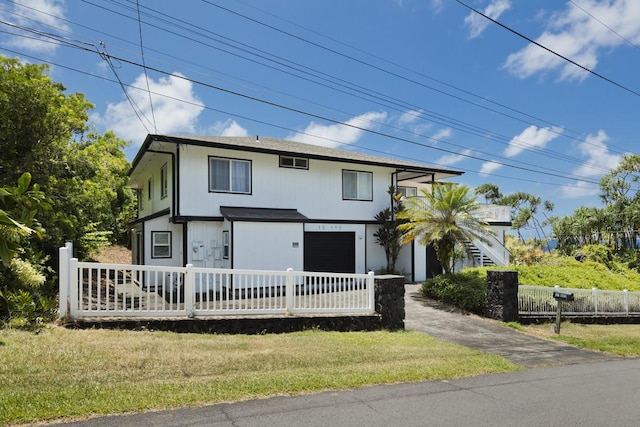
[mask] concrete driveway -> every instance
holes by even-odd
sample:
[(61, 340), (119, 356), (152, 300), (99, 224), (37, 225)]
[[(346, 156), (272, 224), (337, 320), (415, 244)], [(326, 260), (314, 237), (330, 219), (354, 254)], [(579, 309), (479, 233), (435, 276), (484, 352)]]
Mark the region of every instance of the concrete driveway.
[(528, 367), (550, 366), (618, 360), (616, 356), (577, 348), (566, 344), (542, 339), (523, 334), (496, 321), (465, 313), (458, 309), (420, 296), (419, 285), (405, 285), (405, 329), (424, 332), (439, 339), (482, 351), (502, 356), (516, 364)]

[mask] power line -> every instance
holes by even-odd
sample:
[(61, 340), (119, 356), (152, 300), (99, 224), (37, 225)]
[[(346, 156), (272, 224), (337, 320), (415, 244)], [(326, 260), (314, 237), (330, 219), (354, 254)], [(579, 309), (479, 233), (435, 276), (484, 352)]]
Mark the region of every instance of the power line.
[[(420, 110), (420, 116), (427, 115), (434, 122), (486, 139), (491, 139), (501, 143), (512, 143), (520, 148), (539, 152), (537, 148), (523, 141), (501, 135), (492, 131), (432, 112), (419, 106), (408, 104), (392, 96), (383, 94), (318, 71), (258, 49), (252, 47), (242, 43), (214, 33), (206, 29), (172, 17), (170, 21), (153, 15), (147, 15), (154, 19), (198, 34), (195, 29), (224, 38), (227, 42), (221, 42), (227, 46), (238, 49), (237, 45), (242, 46), (241, 51), (257, 57), (314, 77), (332, 84), (337, 84), (340, 88), (315, 81), (261, 62), (256, 61), (220, 48), (215, 49), (293, 76), (361, 99), (365, 96), (377, 103), (404, 113), (406, 111), (396, 109), (396, 105), (407, 109)], [(574, 157), (558, 153), (548, 149), (540, 154), (542, 155), (552, 157), (574, 164), (581, 164)], [(163, 26), (161, 30), (213, 48), (213, 46), (171, 31)], [(562, 133), (553, 128), (546, 128), (549, 132), (562, 135)], [(144, 8), (165, 17), (169, 18), (164, 14), (149, 8)], [(176, 24), (171, 21), (177, 21), (189, 26), (185, 27)], [(437, 140), (444, 143), (455, 146), (457, 145), (446, 141)], [(273, 56), (279, 60), (275, 61), (267, 56)], [(341, 87), (355, 92), (345, 92)], [(122, 6), (132, 11), (133, 7)], [(114, 4), (121, 4), (114, 0), (110, 0)], [(293, 63), (296, 67), (287, 64), (284, 62)], [(252, 50), (259, 51), (260, 55), (256, 54)], [(95, 5), (86, 0), (82, 0), (89, 4)], [(514, 161), (518, 163), (527, 164), (526, 162)], [(333, 80), (327, 80), (324, 76), (329, 77)], [(590, 141), (579, 141), (586, 144)], [(437, 120), (445, 120), (446, 124)], [(398, 130), (406, 132), (403, 128)], [(607, 171), (602, 167), (603, 172)]]
[[(522, 119), (457, 96), (385, 69), (324, 46), (320, 44), (283, 30), (225, 7), (214, 4), (207, 0), (201, 0), (204, 2), (219, 9), (293, 38), (313, 46), (338, 55), (392, 76), (452, 98), (503, 116), (515, 120), (532, 125), (538, 125), (535, 123), (529, 122)], [(486, 102), (536, 120), (549, 125), (562, 128), (584, 137), (583, 133), (575, 131), (501, 103), (492, 100), (472, 92), (401, 65), (365, 51), (312, 30), (295, 23), (291, 24), (328, 39), (386, 63), (438, 83)], [(291, 22), (270, 13), (262, 10), (252, 5), (248, 5), (240, 0), (235, 0), (240, 3), (269, 15), (274, 16), (287, 22)], [(572, 139), (579, 140), (579, 138), (571, 137), (563, 135)], [(616, 154), (623, 154), (621, 151)], [(616, 147), (611, 145), (612, 148)]]
[(146, 69), (146, 64), (144, 51), (143, 38), (142, 25), (140, 17), (140, 11), (139, 2), (140, 1), (136, 0), (139, 35), (141, 56), (143, 67), (144, 65), (144, 74), (146, 83), (150, 106), (154, 129), (155, 133), (157, 133), (157, 126), (155, 116), (154, 109), (149, 83), (148, 75)]
[[(348, 127), (361, 131), (414, 145), (420, 146), (443, 152), (481, 161), (498, 163), (502, 166), (530, 172), (552, 176), (565, 179), (577, 180), (588, 183), (597, 184), (597, 182), (580, 177), (563, 175), (556, 173), (542, 172), (533, 168), (517, 166), (507, 163), (503, 163), (469, 154), (457, 152), (439, 147), (430, 146), (416, 141), (367, 128), (350, 123), (343, 122), (329, 117), (309, 112), (243, 93), (201, 81), (192, 79), (150, 66), (146, 66), (149, 70), (172, 77), (188, 81), (195, 84), (266, 105), (313, 118)], [(143, 65), (134, 61), (112, 55), (102, 51), (101, 56), (105, 56), (112, 60), (114, 59), (118, 61), (139, 67), (143, 67)], [(82, 46), (77, 46), (80, 50), (93, 51)], [(434, 138), (425, 137), (433, 140)]]
[[(219, 109), (204, 105), (199, 104), (157, 92), (151, 92), (155, 95), (180, 102), (186, 104), (202, 107), (209, 110), (240, 119), (245, 120), (294, 133), (297, 133), (356, 148), (371, 152), (382, 154), (388, 156), (387, 152), (360, 145), (353, 143), (348, 143), (330, 138), (311, 134), (248, 116)], [(147, 92), (145, 89), (135, 86), (122, 83), (120, 80), (113, 80), (64, 65), (5, 48), (0, 47), (0, 49), (9, 52), (41, 62), (46, 63), (75, 72), (133, 89)], [(573, 188), (579, 188), (583, 189), (587, 187), (568, 184), (564, 184), (534, 180), (492, 173), (492, 176), (507, 179), (524, 182), (530, 182), (540, 184)], [(395, 155), (395, 157), (413, 161), (422, 162), (420, 159), (401, 155)], [(563, 177), (563, 179), (575, 180), (596, 185), (595, 182), (588, 181), (577, 178), (567, 177)], [(466, 168), (456, 168), (459, 170), (477, 174), (480, 172), (475, 170)], [(427, 145), (416, 143), (424, 148), (434, 148)], [(434, 166), (447, 167), (444, 165), (439, 165), (435, 162)], [(395, 137), (389, 136), (393, 139), (399, 139)], [(185, 80), (196, 82), (186, 78)], [(598, 187), (591, 187), (594, 189), (600, 188)]]
[(608, 25), (581, 6), (572, 0), (568, 1), (593, 19), (598, 22), (627, 43), (631, 46), (637, 48), (635, 49), (640, 49), (640, 47), (631, 41), (620, 34)]
[[(312, 115), (312, 117), (321, 118), (325, 120), (331, 121), (338, 124), (346, 125), (348, 126), (349, 125), (334, 119), (330, 119), (324, 116), (316, 115)], [(441, 151), (444, 151), (451, 154), (459, 155), (461, 153), (453, 152), (453, 151), (436, 148), (437, 149)], [(464, 157), (468, 157), (477, 159), (478, 160), (489, 161), (488, 159), (478, 158), (480, 157), (475, 157), (463, 154)], [(291, 109), (289, 110), (295, 111), (309, 115), (309, 113), (304, 112), (301, 110)], [(110, 55), (107, 57), (112, 58), (116, 58), (119, 60), (123, 60), (122, 58), (118, 58), (114, 56)], [(432, 138), (429, 139), (439, 142), (446, 142), (447, 141), (443, 141)], [(423, 135), (413, 133), (416, 136), (430, 138)], [(557, 175), (555, 176), (560, 176), (564, 178), (568, 178), (567, 177), (566, 175)], [(501, 164), (506, 165), (510, 167), (517, 167), (513, 165), (508, 165), (504, 163)], [(573, 177), (569, 179), (581, 179), (578, 177)], [(200, 84), (204, 84), (202, 82), (198, 82), (191, 80), (192, 81)], [(358, 129), (363, 130), (369, 131), (368, 129), (360, 128)], [(147, 67), (143, 64), (142, 67), (146, 70)], [(530, 170), (534, 171), (532, 169), (522, 168), (525, 170)], [(453, 144), (454, 146), (461, 147), (460, 145)], [(387, 135), (389, 134), (379, 133), (381, 135)], [(132, 64), (137, 64), (134, 62), (129, 62)], [(278, 104), (278, 106), (283, 107), (285, 106), (283, 106)], [(171, 74), (166, 72), (165, 72), (165, 74)], [(109, 64), (112, 66), (113, 68), (113, 64)], [(427, 147), (430, 148), (435, 148), (433, 147)], [(518, 163), (522, 163), (520, 162), (515, 162)], [(540, 173), (539, 171), (536, 172)], [(117, 78), (117, 73), (116, 76)], [(254, 98), (257, 99), (259, 98)]]
[[(318, 84), (361, 99), (363, 95), (370, 98), (379, 105), (383, 105), (401, 112), (405, 114), (405, 110), (399, 110), (393, 105), (397, 105), (406, 109), (420, 110), (419, 116), (425, 115), (430, 117), (431, 121), (477, 136), (487, 139), (491, 139), (504, 144), (508, 141), (521, 148), (529, 150), (535, 150), (542, 155), (551, 157), (571, 163), (576, 164), (582, 164), (570, 156), (558, 153), (548, 149), (544, 151), (537, 151), (537, 147), (533, 147), (523, 141), (516, 140), (483, 128), (435, 113), (418, 106), (407, 104), (400, 100), (378, 92), (372, 91), (373, 95), (366, 92), (370, 90), (341, 79), (337, 79), (352, 86), (352, 87), (331, 81), (313, 74), (309, 74), (315, 77), (340, 86), (357, 93), (346, 92), (341, 89), (302, 77), (298, 75), (249, 59), (220, 48), (215, 48), (229, 54), (240, 57), (246, 60), (254, 62), (266, 67), (272, 68), (277, 71), (286, 73), (298, 78), (302, 78), (315, 84)], [(129, 19), (136, 20), (124, 14), (108, 9), (86, 0), (82, 0), (86, 3), (112, 12)], [(194, 26), (184, 27), (179, 26), (167, 20), (161, 20), (161, 21), (174, 26), (194, 32)], [(168, 30), (162, 27), (162, 30), (181, 37), (187, 37)], [(187, 39), (213, 48), (213, 46), (201, 42), (192, 38)], [(453, 146), (459, 146), (448, 141), (436, 140)], [(255, 49), (251, 47), (235, 41), (232, 42), (239, 44), (249, 49)], [(551, 128), (547, 131), (561, 135), (555, 129)], [(139, 10), (132, 7), (126, 7), (131, 11), (138, 11), (139, 17)], [(319, 74), (320, 72), (312, 70), (299, 64), (293, 63)], [(307, 71), (294, 68), (294, 70), (308, 74)], [(259, 57), (270, 61), (274, 60), (261, 55)], [(195, 28), (211, 33), (210, 31), (196, 26)], [(281, 62), (276, 62), (277, 64), (288, 67), (291, 67)], [(112, 0), (110, 2), (117, 5), (121, 5), (119, 2)], [(336, 78), (325, 73), (321, 73), (323, 75), (336, 79)], [(285, 62), (292, 62), (285, 59), (275, 56)], [(255, 55), (255, 54), (244, 49), (242, 51)], [(511, 160), (517, 163), (526, 164), (526, 162), (522, 162)], [(237, 48), (230, 44), (225, 42), (225, 44), (231, 47)], [(266, 52), (259, 51), (265, 55), (271, 55)], [(407, 130), (395, 128), (405, 133)], [(589, 143), (589, 141), (584, 141), (580, 140), (581, 143)], [(155, 19), (161, 19), (157, 17), (148, 15)], [(394, 101), (390, 104), (387, 99)], [(140, 21), (138, 18), (138, 25), (140, 25)], [(232, 40), (223, 36), (227, 40)], [(178, 20), (180, 23), (185, 21)], [(166, 17), (165, 13), (161, 15)], [(144, 64), (144, 55), (143, 57), (143, 66)], [(488, 154), (483, 152), (479, 152), (483, 154)], [(129, 4), (133, 2), (129, 0)], [(446, 123), (442, 123), (443, 119)], [(149, 10), (154, 9), (145, 8)]]
[(578, 63), (560, 54), (536, 41), (509, 27), (492, 18), (472, 7), (460, 0), (455, 0), (460, 4), (472, 11), (480, 15), (503, 28), (554, 55), (605, 81), (636, 96), (640, 97), (640, 93), (623, 85)]

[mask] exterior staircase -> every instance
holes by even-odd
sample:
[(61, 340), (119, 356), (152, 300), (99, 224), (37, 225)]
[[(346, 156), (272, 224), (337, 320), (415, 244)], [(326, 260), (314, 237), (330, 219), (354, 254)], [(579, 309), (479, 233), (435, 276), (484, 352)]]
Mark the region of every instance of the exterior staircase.
[(467, 249), (472, 255), (475, 262), (479, 266), (496, 266), (496, 264), (488, 255), (484, 253), (475, 245), (470, 241), (466, 241), (465, 245)]

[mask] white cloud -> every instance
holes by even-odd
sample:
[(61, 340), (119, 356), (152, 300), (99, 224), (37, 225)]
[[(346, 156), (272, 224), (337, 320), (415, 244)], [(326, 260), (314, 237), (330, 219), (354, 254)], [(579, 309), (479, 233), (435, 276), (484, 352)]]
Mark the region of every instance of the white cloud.
[[(201, 101), (194, 95), (191, 81), (181, 78), (179, 72), (175, 75), (161, 78), (156, 81), (149, 79), (149, 85), (153, 107), (153, 115), (151, 108), (144, 75), (139, 76), (127, 91), (129, 96), (135, 104), (140, 116), (141, 120), (136, 116), (129, 101), (124, 98), (118, 103), (108, 105), (104, 115), (92, 114), (92, 120), (106, 129), (111, 129), (122, 139), (133, 141), (135, 144), (142, 141), (148, 132), (155, 133), (190, 133), (194, 131), (197, 119), (204, 107)], [(154, 117), (157, 128), (154, 128)], [(147, 127), (142, 124), (141, 119)]]
[(443, 7), (443, 0), (430, 0), (430, 2), (429, 2), (431, 7), (436, 13), (441, 11)]
[(404, 113), (398, 118), (397, 122), (399, 126), (405, 126), (413, 123), (420, 119), (422, 112), (422, 110), (409, 110)]
[(472, 149), (467, 149), (458, 154), (450, 154), (443, 156), (437, 160), (436, 160), (435, 164), (446, 166), (450, 166), (460, 162), (464, 160), (472, 153)]
[(587, 157), (587, 161), (573, 172), (574, 174), (591, 177), (597, 177), (602, 176), (609, 171), (617, 167), (623, 156), (609, 153), (606, 143), (609, 139), (605, 132), (601, 130), (597, 135), (588, 135), (585, 140), (580, 145), (580, 152)]
[(229, 119), (225, 121), (219, 121), (214, 124), (207, 133), (210, 134), (224, 136), (229, 136), (244, 137), (249, 136), (248, 130), (239, 125), (235, 120)]
[[(566, 9), (552, 18), (548, 28), (536, 41), (542, 45), (590, 69), (594, 69), (597, 65), (599, 53), (626, 43), (621, 36), (635, 44), (640, 43), (640, 1), (616, 0), (608, 1), (584, 0), (579, 5), (590, 14), (569, 3)], [(543, 71), (559, 70), (559, 80), (583, 80), (589, 73), (533, 44), (529, 45), (515, 53), (510, 54), (504, 64), (504, 68), (519, 78), (526, 78)], [(601, 23), (606, 23), (615, 33)], [(588, 14), (598, 17), (599, 22)]]
[(387, 116), (386, 112), (368, 112), (349, 120), (344, 124), (339, 124), (325, 125), (313, 122), (308, 125), (302, 132), (293, 133), (285, 138), (300, 142), (334, 148), (342, 144), (350, 144), (359, 140), (365, 131), (364, 129), (373, 129), (380, 123), (385, 121)]
[(541, 149), (545, 148), (547, 144), (559, 136), (563, 130), (561, 127), (554, 126), (550, 128), (539, 128), (534, 125), (531, 125), (520, 134), (512, 138), (504, 152), (505, 157), (513, 157), (528, 149)]
[(452, 133), (452, 129), (450, 128), (444, 128), (435, 133), (431, 138), (437, 141), (441, 141), (450, 137), (451, 137)]
[(480, 171), (479, 172), (480, 176), (487, 176), (491, 174), (499, 169), (503, 166), (502, 164), (494, 161), (490, 161), (483, 163), (483, 164)]
[[(571, 172), (576, 175), (597, 180), (611, 170), (615, 169), (622, 159), (622, 155), (610, 154), (606, 142), (610, 139), (605, 132), (601, 130), (595, 135), (588, 135), (579, 147), (580, 153), (586, 157), (586, 161)], [(565, 198), (573, 198), (598, 195), (600, 191), (598, 187), (591, 183), (586, 183), (582, 181), (578, 181), (570, 186), (563, 187), (560, 194)]]
[[(28, 27), (42, 32), (59, 34), (70, 31), (69, 26), (64, 22), (65, 16), (64, 14), (65, 4), (64, 0), (23, 0), (19, 3), (12, 3), (5, 7), (9, 9), (6, 13), (0, 10), (0, 18), (3, 20), (20, 27)], [(34, 52), (43, 53), (53, 53), (59, 45), (50, 42), (50, 39), (36, 34), (32, 32), (22, 31), (18, 31), (20, 35), (16, 36), (9, 36), (5, 39), (5, 43), (10, 46)]]
[[(471, 11), (470, 14), (465, 17), (464, 22), (469, 29), (469, 38), (473, 39), (479, 36), (487, 27), (491, 23), (489, 20), (475, 12)], [(497, 19), (507, 10), (511, 7), (510, 0), (492, 0), (490, 4), (484, 9), (483, 14), (493, 19)]]

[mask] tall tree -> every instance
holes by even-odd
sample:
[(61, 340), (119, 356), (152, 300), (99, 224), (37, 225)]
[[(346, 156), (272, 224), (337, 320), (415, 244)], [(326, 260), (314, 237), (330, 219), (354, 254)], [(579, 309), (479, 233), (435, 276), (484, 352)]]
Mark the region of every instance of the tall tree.
[(125, 187), (129, 164), (122, 151), (126, 144), (112, 133), (101, 135), (91, 131), (87, 123), (89, 110), (94, 107), (80, 93), (68, 94), (64, 86), (49, 78), (47, 65), (24, 64), (17, 60), (0, 56), (0, 164), (0, 186), (14, 183), (23, 172), (31, 172), (32, 182), (37, 183), (52, 201), (53, 209), (42, 213), (40, 220), (48, 232), (44, 240), (35, 243), (35, 249), (49, 256), (54, 264), (57, 257), (57, 248), (67, 240), (74, 241), (77, 257), (86, 257), (90, 249), (90, 232), (96, 231), (113, 233), (114, 239), (124, 237), (125, 227), (117, 220), (134, 198)]
[(0, 153), (0, 185), (10, 185), (16, 182), (23, 172), (31, 171), (33, 183), (43, 183), (48, 176), (69, 173), (64, 149), (73, 137), (79, 135), (87, 129), (88, 110), (94, 107), (80, 93), (66, 95), (64, 86), (51, 80), (48, 74), (48, 65), (24, 64), (18, 60), (0, 56)]
[[(522, 229), (533, 229), (538, 240), (544, 240), (547, 238), (545, 230), (545, 226), (549, 224), (550, 218), (548, 215), (554, 210), (554, 204), (547, 200), (543, 201), (540, 197), (524, 192), (518, 192), (507, 195), (503, 195), (500, 191), (498, 185), (488, 183), (478, 186), (475, 190), (476, 194), (484, 196), (487, 203), (501, 205), (509, 206), (511, 211), (512, 228), (517, 231), (519, 239), (524, 242), (525, 239), (522, 233)], [(541, 214), (544, 218), (543, 220), (539, 217)]]
[(621, 250), (634, 249), (638, 248), (638, 231), (640, 227), (640, 154), (624, 156), (617, 168), (613, 170), (602, 178), (600, 182), (602, 200), (609, 208), (611, 214), (614, 218), (614, 229), (616, 244), (620, 243)]
[(488, 243), (486, 236), (493, 234), (489, 225), (478, 216), (479, 204), (468, 186), (459, 186), (453, 183), (434, 184), (432, 193), (421, 189), (421, 197), (409, 198), (405, 203), (405, 210), (397, 216), (408, 221), (398, 226), (404, 233), (403, 240), (404, 244), (415, 239), (421, 244), (427, 245), (433, 244), (436, 250), (436, 254), (446, 274), (451, 273), (454, 268), (453, 264), (456, 248), (463, 248), (468, 251), (468, 247), (465, 243), (476, 239)]

